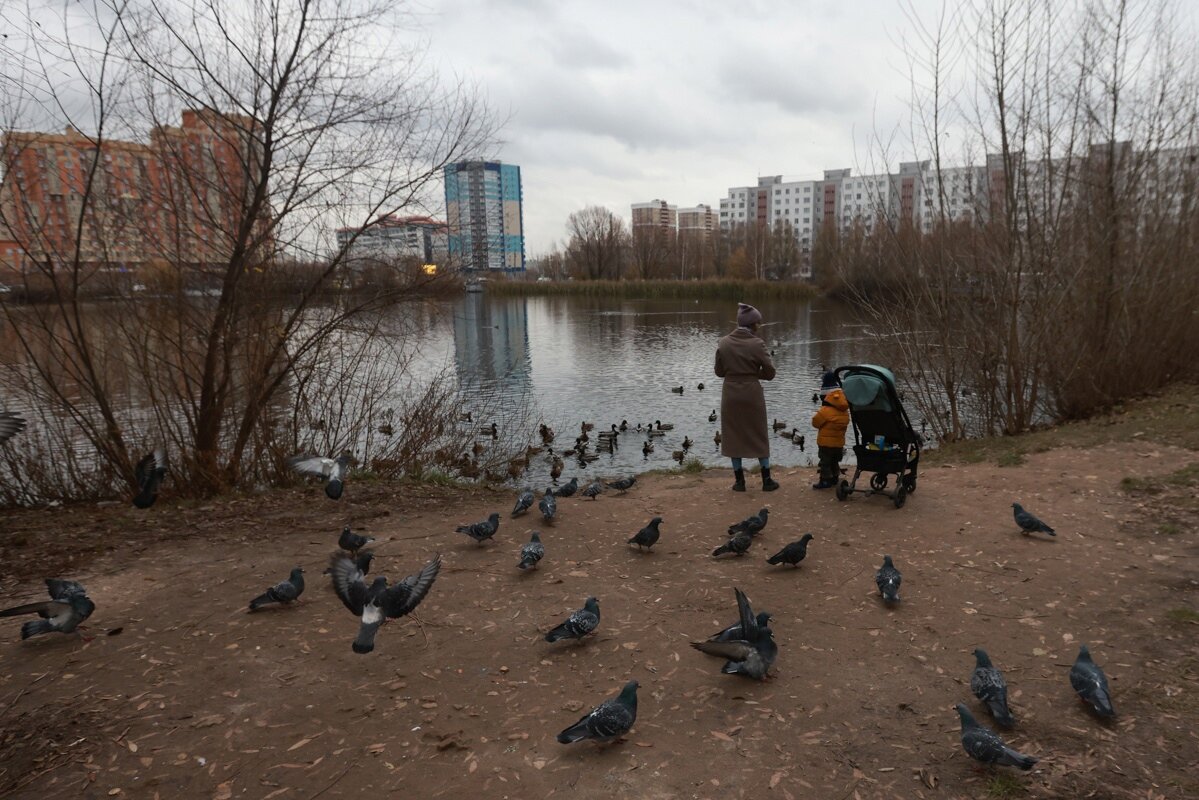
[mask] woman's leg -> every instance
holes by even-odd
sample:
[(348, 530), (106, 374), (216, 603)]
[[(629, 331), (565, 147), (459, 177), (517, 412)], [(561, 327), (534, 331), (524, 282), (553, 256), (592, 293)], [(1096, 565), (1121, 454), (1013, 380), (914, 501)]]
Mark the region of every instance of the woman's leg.
[(745, 488), (742, 458), (738, 457), (731, 457), (732, 466), (734, 470), (735, 482), (732, 488), (733, 491), (744, 492)]
[(769, 457), (761, 457), (759, 461), (761, 468), (763, 491), (773, 491), (779, 488), (779, 484), (771, 478), (770, 460)]

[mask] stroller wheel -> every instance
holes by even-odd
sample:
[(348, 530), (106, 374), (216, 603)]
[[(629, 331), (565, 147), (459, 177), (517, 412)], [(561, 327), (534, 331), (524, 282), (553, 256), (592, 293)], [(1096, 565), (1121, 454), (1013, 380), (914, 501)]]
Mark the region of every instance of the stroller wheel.
[(882, 491), (886, 489), (888, 482), (888, 476), (884, 473), (876, 473), (871, 476), (870, 482), (871, 488), (877, 491)]
[(850, 487), (848, 481), (842, 480), (835, 486), (835, 496), (839, 501), (843, 501), (847, 499), (850, 493)]
[(907, 490), (906, 485), (902, 482), (897, 486), (893, 500), (896, 509), (902, 508), (906, 502)]
[(908, 494), (915, 493), (917, 481), (915, 476), (907, 476), (903, 478), (903, 484)]

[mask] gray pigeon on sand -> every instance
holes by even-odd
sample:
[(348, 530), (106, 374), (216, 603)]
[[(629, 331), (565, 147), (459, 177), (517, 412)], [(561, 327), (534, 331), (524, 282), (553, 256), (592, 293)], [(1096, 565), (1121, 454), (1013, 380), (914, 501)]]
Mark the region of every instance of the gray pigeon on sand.
[(769, 558), (766, 562), (772, 565), (776, 565), (786, 563), (798, 568), (800, 562), (804, 560), (806, 556), (808, 542), (814, 538), (811, 533), (804, 535), (800, 540), (790, 543), (777, 553)]
[(1103, 671), (1092, 659), (1088, 646), (1084, 644), (1080, 646), (1078, 655), (1069, 675), (1071, 685), (1080, 698), (1097, 716), (1107, 719), (1114, 717), (1115, 713), (1106, 676)]
[(876, 573), (875, 581), (883, 601), (888, 605), (898, 604), (900, 600), (898, 593), (902, 579), (902, 575), (894, 565), (890, 555), (885, 555), (883, 564)]
[(354, 534), (349, 526), (345, 526), (338, 539), (338, 546), (347, 551), (353, 556), (357, 554), (359, 550), (368, 544), (375, 541), (374, 537), (363, 536), (358, 534)]
[(546, 634), (545, 641), (552, 643), (564, 639), (581, 639), (596, 630), (600, 621), (600, 611), (597, 599), (590, 596), (585, 602), (584, 607), (571, 613), (567, 619)]
[(625, 478), (622, 478), (607, 484), (608, 488), (614, 489), (623, 494), (636, 483), (636, 476), (630, 476)]
[(573, 496), (578, 489), (578, 478), (573, 476), (570, 481), (555, 491), (556, 498), (567, 498)]
[(1037, 517), (1024, 509), (1019, 503), (1013, 503), (1012, 506), (1015, 521), (1025, 535), (1037, 532), (1042, 532), (1056, 536), (1054, 529), (1047, 525)]
[(773, 631), (767, 626), (760, 626), (747, 598), (740, 589), (735, 589), (742, 635), (740, 640), (692, 642), (694, 648), (708, 654), (725, 658), (726, 662), (721, 671), (726, 674), (737, 674), (764, 681), (777, 656), (778, 650), (773, 638)]
[(437, 577), (441, 564), (440, 555), (436, 555), (415, 575), (410, 575), (389, 588), (386, 576), (379, 576), (368, 586), (356, 564), (349, 558), (335, 558), (331, 563), (333, 587), (338, 596), (350, 611), (361, 619), (360, 629), (352, 645), (354, 653), (365, 654), (373, 651), (375, 635), (379, 628), (389, 620), (402, 617), (414, 611), (428, 593)]
[(540, 560), (544, 557), (544, 547), (541, 542), (539, 532), (535, 531), (531, 533), (529, 542), (522, 546), (520, 563), (517, 565), (519, 569), (524, 570), (535, 568)]
[(769, 512), (767, 508), (762, 508), (756, 515), (752, 515), (744, 520), (729, 526), (728, 533), (731, 536), (741, 533), (747, 534), (751, 536), (756, 536), (766, 527), (768, 520)]
[(574, 724), (558, 734), (557, 740), (564, 745), (589, 739), (602, 743), (617, 740), (629, 731), (635, 722), (637, 713), (637, 691), (639, 683), (633, 680), (626, 683), (619, 695), (615, 698), (606, 700)]
[(753, 536), (747, 533), (739, 533), (729, 538), (727, 542), (719, 546), (711, 553), (714, 558), (727, 553), (733, 553), (738, 556), (744, 555), (749, 549), (753, 541)]
[(535, 501), (535, 495), (531, 489), (525, 488), (518, 496), (511, 513), (511, 517), (516, 517), (524, 513), (532, 506)]
[(979, 648), (974, 651), (976, 658), (976, 666), (971, 676), (970, 687), (974, 695), (986, 705), (997, 725), (1007, 730), (1015, 725), (1007, 701), (1007, 685), (999, 669), (994, 667), (987, 653), (983, 649)]
[(602, 482), (597, 480), (592, 482), (581, 491), (583, 496), (594, 499), (603, 492), (604, 486)]
[(966, 753), (975, 760), (988, 765), (1013, 766), (1025, 771), (1029, 770), (1037, 763), (1038, 759), (1020, 753), (1008, 747), (996, 733), (978, 723), (965, 705), (960, 703), (955, 706), (961, 720), (961, 744)]
[(552, 523), (557, 511), (556, 500), (552, 488), (547, 488), (544, 495), (538, 503), (539, 509), (544, 519), (548, 523)]
[(255, 611), (266, 605), (277, 603), (286, 605), (298, 599), (304, 589), (303, 569), (298, 566), (292, 569), (288, 579), (279, 583), (268, 589), (262, 594), (250, 601), (249, 606), (249, 611)]
[(80, 624), (94, 612), (96, 604), (87, 597), (85, 588), (76, 581), (57, 579), (45, 579), (50, 600), (21, 605), (0, 611), (0, 617), (5, 617), (37, 613), (42, 619), (25, 622), (21, 629), (21, 640), (51, 632), (71, 633), (81, 628)]
[(661, 517), (653, 517), (647, 525), (640, 530), (631, 538), (626, 542), (629, 544), (636, 544), (640, 550), (643, 548), (652, 549), (653, 545), (659, 541), (660, 535), (659, 525), (663, 521)]
[(467, 525), (461, 525), (456, 528), (456, 532), (464, 533), (481, 545), (484, 541), (492, 538), (498, 530), (500, 519), (499, 513), (492, 513), (487, 520)]

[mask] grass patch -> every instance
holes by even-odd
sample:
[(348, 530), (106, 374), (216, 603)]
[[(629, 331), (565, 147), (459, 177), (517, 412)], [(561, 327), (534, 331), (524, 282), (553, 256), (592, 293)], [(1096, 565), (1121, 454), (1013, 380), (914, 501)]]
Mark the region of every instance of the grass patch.
[(1199, 612), (1188, 608), (1178, 608), (1169, 610), (1166, 614), (1167, 619), (1171, 622), (1179, 624), (1199, 624)]
[(811, 284), (796, 282), (778, 282), (751, 280), (713, 279), (688, 281), (676, 280), (593, 280), (553, 281), (547, 282), (525, 281), (489, 281), (485, 292), (499, 296), (594, 296), (654, 299), (658, 298), (719, 299), (740, 300), (755, 296), (766, 296), (774, 300), (789, 300), (808, 299), (817, 296), (817, 290)]
[(999, 467), (1013, 467), (1023, 465), (1026, 461), (1024, 452), (1019, 450), (1011, 450), (1000, 454), (996, 462)]
[(699, 458), (689, 458), (680, 466), (679, 471), (686, 474), (690, 474), (694, 475), (703, 473), (706, 468), (705, 464)]
[(1171, 536), (1176, 535), (1182, 532), (1182, 528), (1177, 524), (1171, 522), (1168, 522), (1161, 524), (1156, 531), (1160, 534)]
[(989, 797), (996, 798), (1011, 798), (1018, 797), (1024, 794), (1026, 790), (1022, 781), (1013, 774), (1003, 772), (995, 775), (987, 782), (986, 792)]

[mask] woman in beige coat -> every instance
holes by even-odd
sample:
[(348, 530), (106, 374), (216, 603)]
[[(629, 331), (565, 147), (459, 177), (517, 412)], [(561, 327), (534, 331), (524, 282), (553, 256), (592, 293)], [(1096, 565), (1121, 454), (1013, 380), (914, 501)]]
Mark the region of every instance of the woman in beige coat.
[(735, 476), (734, 491), (745, 491), (742, 458), (757, 458), (761, 466), (763, 491), (773, 491), (780, 487), (770, 476), (769, 445), (765, 400), (760, 380), (772, 380), (777, 373), (764, 343), (756, 334), (763, 317), (755, 307), (741, 303), (738, 309), (736, 330), (719, 340), (715, 362), (715, 375), (724, 378), (721, 399), (721, 452), (731, 459)]

